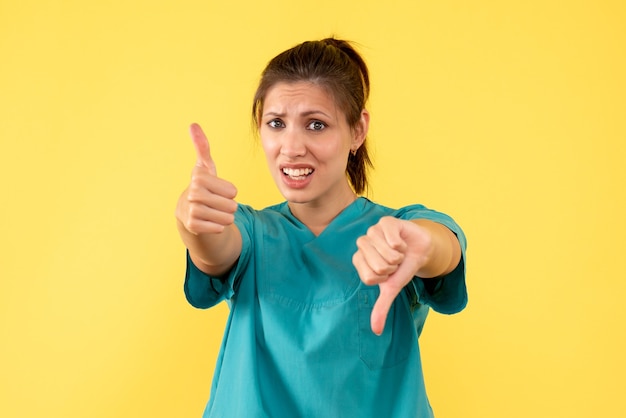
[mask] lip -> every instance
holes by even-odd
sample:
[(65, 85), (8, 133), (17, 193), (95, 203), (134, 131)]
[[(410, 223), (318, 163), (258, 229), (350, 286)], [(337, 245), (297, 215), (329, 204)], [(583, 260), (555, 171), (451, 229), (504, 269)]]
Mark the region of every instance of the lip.
[(313, 170), (314, 170), (314, 167), (312, 165), (306, 164), (282, 164), (278, 167), (281, 171), (285, 168), (292, 169), (304, 169), (309, 168)]
[[(310, 184), (315, 173), (315, 169), (311, 165), (303, 164), (284, 164), (279, 167), (280, 176), (284, 184), (288, 187), (292, 189), (302, 189), (306, 187)], [(283, 171), (284, 168), (291, 169), (310, 169), (313, 171), (302, 179), (295, 179), (286, 175)]]

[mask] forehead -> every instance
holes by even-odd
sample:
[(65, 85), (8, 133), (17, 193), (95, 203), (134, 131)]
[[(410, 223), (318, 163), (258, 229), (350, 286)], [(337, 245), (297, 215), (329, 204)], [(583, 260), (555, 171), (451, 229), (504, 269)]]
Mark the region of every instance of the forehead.
[(264, 112), (278, 110), (278, 108), (305, 107), (319, 107), (336, 112), (337, 108), (334, 98), (328, 91), (319, 85), (311, 82), (302, 81), (300, 82), (281, 82), (277, 83), (268, 90), (264, 102)]

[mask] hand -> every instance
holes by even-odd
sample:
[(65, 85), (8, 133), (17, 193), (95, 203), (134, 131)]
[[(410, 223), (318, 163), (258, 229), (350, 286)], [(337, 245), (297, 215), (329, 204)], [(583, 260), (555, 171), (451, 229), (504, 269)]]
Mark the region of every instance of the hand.
[(209, 143), (199, 124), (191, 124), (190, 132), (197, 156), (197, 161), (192, 173), (190, 184), (179, 199), (176, 211), (176, 217), (190, 233), (197, 235), (207, 233), (221, 233), (227, 225), (234, 223), (234, 214), (237, 208), (237, 204), (234, 199), (237, 193), (235, 186), (231, 183), (217, 177), (217, 172), (215, 164), (211, 156)]
[(371, 316), (371, 327), (373, 332), (378, 335), (382, 334), (388, 313), (395, 298), (413, 278), (422, 266), (426, 264), (432, 251), (432, 238), (429, 231), (412, 222), (389, 217), (382, 217), (379, 222), (368, 229), (367, 234), (358, 238), (356, 242), (358, 249), (353, 256), (353, 263), (362, 281), (367, 285), (379, 284), (380, 294), (373, 308)]

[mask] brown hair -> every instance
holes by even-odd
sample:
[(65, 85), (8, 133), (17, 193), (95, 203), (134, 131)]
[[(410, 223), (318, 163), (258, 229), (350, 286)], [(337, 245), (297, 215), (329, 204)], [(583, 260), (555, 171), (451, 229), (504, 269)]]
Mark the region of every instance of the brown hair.
[[(270, 88), (280, 82), (295, 82), (306, 81), (316, 84), (328, 91), (345, 115), (348, 125), (353, 129), (357, 127), (369, 95), (369, 74), (365, 62), (348, 41), (332, 38), (328, 38), (318, 41), (307, 41), (283, 52), (270, 61), (263, 72), (253, 101), (252, 116), (258, 129), (265, 97)], [(357, 194), (362, 194), (367, 187), (367, 170), (372, 166), (365, 140), (355, 154), (348, 157), (346, 172), (350, 183)]]

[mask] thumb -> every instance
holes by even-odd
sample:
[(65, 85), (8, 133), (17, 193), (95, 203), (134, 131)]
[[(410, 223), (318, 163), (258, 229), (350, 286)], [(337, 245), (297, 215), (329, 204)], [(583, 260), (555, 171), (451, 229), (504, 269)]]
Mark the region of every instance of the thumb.
[(197, 156), (197, 165), (200, 166), (206, 167), (212, 175), (216, 176), (217, 174), (215, 164), (211, 156), (209, 142), (201, 127), (197, 123), (193, 123), (190, 127), (190, 132)]
[(388, 313), (397, 295), (398, 295), (402, 288), (396, 288), (395, 286), (391, 286), (387, 283), (379, 283), (380, 292), (379, 296), (374, 305), (370, 318), (372, 331), (377, 335), (381, 335), (383, 333)]

